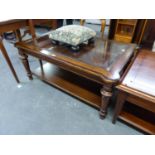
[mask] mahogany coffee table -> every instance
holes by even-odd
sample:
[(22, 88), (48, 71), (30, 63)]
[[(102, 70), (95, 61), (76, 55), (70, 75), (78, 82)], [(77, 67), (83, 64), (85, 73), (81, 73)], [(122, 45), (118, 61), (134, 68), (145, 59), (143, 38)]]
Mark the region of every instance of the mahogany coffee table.
[[(96, 38), (95, 43), (90, 45), (86, 45), (82, 47), (80, 51), (76, 53), (72, 51), (67, 47), (62, 45), (53, 45), (50, 38), (46, 35), (37, 39), (37, 43), (30, 40), (25, 41), (16, 43), (16, 47), (19, 49), (21, 56), (22, 61), (27, 72), (29, 79), (32, 79), (32, 74), (38, 77), (42, 80), (76, 97), (97, 108), (100, 109), (100, 115), (102, 119), (106, 116), (109, 100), (113, 94), (113, 90), (114, 86), (118, 83), (129, 63), (131, 63), (134, 58), (136, 45), (134, 44), (126, 44), (113, 41), (104, 40), (100, 38)], [(33, 56), (47, 62), (42, 66), (33, 71), (30, 70), (28, 59), (28, 55)]]

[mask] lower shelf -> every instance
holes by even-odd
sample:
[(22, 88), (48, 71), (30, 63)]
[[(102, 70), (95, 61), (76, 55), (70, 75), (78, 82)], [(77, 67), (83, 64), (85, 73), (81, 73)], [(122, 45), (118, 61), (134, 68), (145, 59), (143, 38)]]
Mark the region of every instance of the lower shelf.
[(140, 108), (139, 110), (139, 107), (130, 105), (128, 108), (124, 108), (124, 109), (119, 116), (119, 119), (124, 120), (122, 121), (126, 122), (131, 125), (149, 134), (155, 134), (155, 114), (149, 112), (145, 110)]
[(80, 99), (97, 108), (100, 108), (101, 102), (101, 97), (100, 93), (101, 85), (81, 77), (72, 73), (59, 68), (49, 63), (47, 63), (43, 65), (43, 72), (40, 67), (38, 68), (34, 71), (32, 71), (33, 74), (42, 80), (64, 91)]

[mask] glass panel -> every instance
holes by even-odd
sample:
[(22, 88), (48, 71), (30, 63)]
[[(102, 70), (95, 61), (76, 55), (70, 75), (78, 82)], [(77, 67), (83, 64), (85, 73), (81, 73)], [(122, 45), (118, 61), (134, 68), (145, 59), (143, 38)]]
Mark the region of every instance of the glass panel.
[(48, 50), (48, 54), (50, 51), (50, 55), (55, 57), (58, 56), (62, 56), (71, 58), (77, 61), (79, 61), (90, 65), (99, 67), (109, 70), (118, 59), (120, 60), (121, 55), (124, 59), (124, 54), (128, 52), (129, 53), (128, 56), (133, 53), (135, 46), (135, 44), (126, 44), (113, 41), (103, 40), (102, 40), (98, 38), (95, 41), (95, 43), (90, 45), (85, 45), (81, 48), (79, 52), (73, 52), (70, 48), (63, 45), (57, 46), (59, 45), (53, 45), (49, 42), (51, 44), (46, 45), (46, 49), (44, 46), (44, 55), (45, 53), (47, 54), (46, 50)]

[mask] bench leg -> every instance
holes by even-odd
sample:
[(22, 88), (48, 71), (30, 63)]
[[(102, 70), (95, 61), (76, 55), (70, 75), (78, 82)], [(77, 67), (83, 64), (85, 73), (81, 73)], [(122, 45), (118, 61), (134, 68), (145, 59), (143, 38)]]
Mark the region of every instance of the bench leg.
[(108, 105), (109, 103), (109, 99), (111, 98), (112, 94), (112, 87), (110, 86), (104, 86), (101, 90), (102, 99), (101, 103), (100, 114), (100, 118), (103, 119), (106, 117)]

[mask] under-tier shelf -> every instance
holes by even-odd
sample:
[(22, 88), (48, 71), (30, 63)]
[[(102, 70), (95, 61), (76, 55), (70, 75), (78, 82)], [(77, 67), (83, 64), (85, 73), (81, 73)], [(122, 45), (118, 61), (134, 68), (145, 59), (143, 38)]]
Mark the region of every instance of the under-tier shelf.
[(127, 102), (127, 107), (125, 104), (125, 108), (124, 106), (123, 110), (119, 116), (119, 119), (124, 120), (122, 121), (126, 122), (131, 125), (147, 133), (151, 134), (155, 134), (155, 114), (151, 112), (139, 107), (132, 104), (128, 104)]
[(55, 66), (49, 63), (47, 63), (43, 65), (43, 72), (40, 67), (38, 68), (34, 71), (32, 71), (33, 74), (42, 80), (64, 91), (80, 99), (97, 108), (100, 108), (101, 102), (101, 97), (100, 93), (101, 85), (79, 76), (68, 71), (66, 71)]

